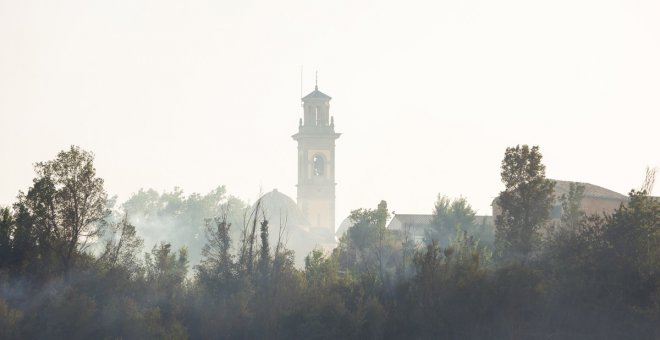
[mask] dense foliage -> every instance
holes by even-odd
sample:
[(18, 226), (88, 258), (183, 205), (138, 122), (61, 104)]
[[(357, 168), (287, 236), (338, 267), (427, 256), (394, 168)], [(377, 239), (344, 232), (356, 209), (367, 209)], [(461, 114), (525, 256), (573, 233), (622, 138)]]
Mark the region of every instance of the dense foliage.
[(541, 230), (547, 223), (551, 206), (554, 199), (554, 182), (545, 178), (545, 167), (541, 162), (542, 156), (537, 145), (531, 148), (527, 145), (507, 148), (501, 169), (501, 178), (506, 187), (495, 201), (501, 212), (496, 216), (496, 240), (501, 256), (506, 259), (519, 260), (528, 258), (537, 247), (540, 241)]
[[(222, 185), (205, 194), (192, 193), (187, 197), (179, 187), (171, 191), (159, 192), (152, 189), (141, 189), (130, 197), (124, 203), (110, 206), (115, 214), (114, 220), (118, 220), (124, 217), (128, 218), (130, 223), (138, 229), (138, 234), (145, 242), (146, 246), (151, 247), (166, 239), (174, 247), (180, 248), (185, 246), (188, 250), (191, 263), (197, 264), (201, 258), (201, 252), (206, 242), (205, 233), (205, 219), (226, 215), (229, 223), (240, 224), (248, 208), (247, 204), (236, 197), (228, 196), (226, 190)], [(230, 230), (232, 237), (237, 238), (241, 235), (237, 227)]]
[[(652, 339), (660, 337), (660, 202), (645, 191), (631, 191), (628, 203), (606, 216), (587, 216), (578, 208), (584, 190), (575, 184), (568, 195), (559, 198), (564, 211), (559, 225), (551, 229), (545, 208), (552, 183), (544, 178), (538, 148), (520, 147), (507, 150), (502, 170), (506, 188), (499, 197), (505, 217), (497, 223), (497, 243), (481, 242), (479, 224), (465, 199), (450, 200), (441, 196), (435, 206), (433, 222), (423, 244), (415, 244), (406, 234), (387, 229), (388, 209), (384, 201), (375, 209), (358, 209), (351, 214), (352, 224), (332, 253), (319, 249), (307, 254), (293, 254), (283, 242), (271, 243), (269, 221), (255, 219), (236, 225), (228, 209), (220, 210), (216, 218), (198, 222), (189, 216), (192, 231), (201, 223), (205, 242), (198, 265), (191, 266), (187, 248), (175, 248), (167, 237), (144, 252), (144, 242), (128, 215), (109, 218), (103, 181), (96, 177), (90, 153), (75, 147), (61, 153), (53, 161), (36, 164), (37, 176), (26, 194), (20, 193), (14, 206), (0, 208), (0, 338), (35, 339), (151, 339), (263, 338), (284, 339), (491, 339)], [(304, 268), (294, 267), (294, 255), (305, 256)], [(540, 207), (527, 207), (521, 199), (528, 197)], [(131, 203), (159, 201), (140, 199), (139, 193)]]

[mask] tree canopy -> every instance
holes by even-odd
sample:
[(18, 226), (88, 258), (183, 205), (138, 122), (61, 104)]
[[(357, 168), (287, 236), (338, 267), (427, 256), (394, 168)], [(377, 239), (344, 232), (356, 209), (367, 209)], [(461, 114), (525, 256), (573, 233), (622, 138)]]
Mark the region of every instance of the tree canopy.
[[(546, 179), (538, 148), (516, 147), (507, 149), (502, 169), (506, 189), (499, 196), (503, 218), (498, 223), (496, 252), (464, 226), (474, 222), (474, 213), (465, 199), (438, 198), (434, 211), (434, 232), (455, 229), (446, 245), (432, 238), (417, 246), (403, 233), (387, 229), (388, 207), (384, 200), (374, 208), (356, 209), (351, 215), (353, 223), (332, 252), (319, 248), (304, 256), (305, 268), (295, 268), (294, 255), (283, 243), (273, 243), (269, 237), (271, 225), (264, 215), (255, 213), (249, 223), (235, 225), (230, 219), (233, 207), (224, 206), (214, 218), (187, 215), (183, 196), (142, 193), (152, 198), (133, 200), (127, 213), (108, 216), (106, 207), (112, 205), (94, 171), (92, 154), (74, 146), (51, 161), (36, 164), (36, 178), (26, 194), (21, 193), (13, 207), (0, 207), (0, 338), (17, 339), (225, 339), (605, 339), (654, 339), (660, 336), (660, 201), (645, 190), (629, 192), (629, 199), (617, 209), (601, 215), (587, 215), (580, 209), (584, 190), (573, 184), (567, 194), (559, 199), (562, 205), (561, 227), (540, 236), (540, 228), (546, 224), (553, 183)], [(143, 217), (169, 209), (190, 220), (182, 224), (194, 231), (199, 222), (204, 226), (199, 264), (191, 265), (187, 247), (178, 247), (167, 238), (147, 247), (130, 215), (131, 211), (149, 211)], [(226, 204), (223, 191), (209, 206)], [(191, 202), (205, 201), (195, 196)]]
[(506, 187), (498, 196), (495, 203), (500, 213), (496, 217), (496, 241), (503, 256), (518, 259), (526, 259), (539, 244), (540, 238), (539, 232), (547, 223), (551, 206), (554, 200), (554, 182), (545, 178), (545, 166), (542, 162), (542, 157), (538, 146), (517, 145), (519, 146), (507, 148), (501, 167), (501, 178)]

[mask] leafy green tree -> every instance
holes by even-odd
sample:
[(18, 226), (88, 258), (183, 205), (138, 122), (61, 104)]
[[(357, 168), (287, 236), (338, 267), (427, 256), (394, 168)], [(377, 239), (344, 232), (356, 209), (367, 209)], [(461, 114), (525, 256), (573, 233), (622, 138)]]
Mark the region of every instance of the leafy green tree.
[(193, 310), (188, 312), (189, 323), (192, 325), (191, 336), (198, 338), (209, 338), (216, 337), (221, 334), (228, 338), (241, 336), (242, 332), (241, 326), (251, 317), (251, 309), (250, 305), (254, 292), (253, 285), (249, 278), (240, 276), (244, 273), (239, 268), (231, 251), (232, 241), (230, 230), (233, 224), (227, 222), (227, 215), (223, 214), (222, 216), (206, 220), (206, 236), (207, 242), (202, 251), (202, 259), (199, 265), (195, 266), (196, 289), (193, 296), (195, 302)]
[(501, 171), (502, 181), (505, 185), (505, 190), (501, 192), (496, 201), (500, 213), (496, 217), (496, 242), (503, 256), (515, 259), (527, 259), (539, 242), (541, 228), (545, 226), (549, 218), (549, 212), (554, 199), (553, 195), (555, 182), (545, 178), (545, 167), (541, 162), (542, 156), (537, 146), (518, 145), (506, 149), (505, 156), (502, 162)]
[(492, 300), (488, 298), (487, 273), (484, 263), (489, 260), (491, 254), (483, 247), (478, 245), (478, 241), (461, 231), (446, 249), (439, 247), (437, 241), (433, 241), (422, 251), (416, 253), (414, 261), (416, 275), (409, 281), (401, 285), (400, 296), (396, 298), (397, 309), (387, 330), (395, 338), (434, 338), (441, 334), (446, 338), (477, 338), (486, 336), (480, 328), (492, 307)]
[(562, 210), (561, 221), (562, 227), (572, 229), (577, 229), (586, 217), (585, 213), (581, 208), (581, 203), (584, 197), (584, 193), (585, 187), (577, 183), (569, 183), (569, 191), (568, 195), (561, 195), (560, 199)]
[(231, 244), (232, 240), (230, 234), (231, 223), (227, 222), (225, 214), (221, 217), (206, 220), (206, 234), (207, 242), (202, 251), (202, 259), (199, 265), (195, 267), (197, 280), (208, 289), (217, 294), (224, 294), (229, 293), (228, 286), (233, 282), (236, 275), (236, 268), (231, 251)]
[(37, 176), (27, 194), (19, 193), (18, 201), (16, 208), (21, 216), (18, 226), (24, 230), (16, 230), (17, 237), (29, 242), (33, 241), (41, 256), (61, 263), (62, 269), (67, 272), (72, 268), (78, 252), (85, 250), (95, 238), (101, 235), (105, 217), (109, 212), (105, 209), (107, 196), (103, 186), (103, 179), (97, 177), (93, 163), (94, 155), (73, 145), (69, 150), (60, 152), (54, 160), (35, 164), (35, 171)]
[(15, 226), (15, 221), (12, 213), (10, 209), (5, 207), (0, 207), (0, 270), (6, 267), (9, 263), (10, 258), (12, 254), (12, 236)]
[(547, 278), (544, 284), (550, 287), (548, 314), (552, 323), (563, 325), (564, 331), (556, 333), (561, 337), (594, 338), (655, 338), (660, 332), (658, 325), (660, 318), (660, 225), (660, 202), (642, 191), (631, 191), (627, 205), (621, 205), (613, 214), (602, 216), (593, 215), (582, 219), (576, 228), (564, 228), (556, 233), (545, 248), (541, 264)]
[(268, 236), (268, 220), (263, 220), (260, 224), (260, 236), (261, 240), (259, 260), (259, 270), (260, 280), (267, 286), (270, 274), (271, 258), (270, 248)]
[(178, 255), (172, 251), (170, 243), (161, 242), (158, 246), (155, 245), (150, 253), (145, 253), (146, 280), (150, 289), (149, 294), (152, 302), (156, 303), (165, 318), (177, 317), (180, 312), (180, 303), (184, 296), (184, 285), (186, 278), (188, 266), (188, 261), (187, 250), (184, 248), (179, 249)]
[(476, 214), (465, 198), (459, 198), (452, 201), (446, 196), (439, 195), (435, 204), (430, 228), (425, 231), (425, 243), (429, 244), (434, 240), (438, 242), (441, 247), (445, 247), (449, 245), (450, 239), (457, 237), (457, 230), (467, 231), (472, 234), (476, 229), (475, 218)]
[(381, 201), (376, 209), (358, 209), (351, 212), (350, 219), (353, 223), (353, 225), (347, 232), (349, 237), (354, 245), (361, 249), (367, 248), (369, 246), (376, 244), (382, 235), (386, 233), (386, 223), (389, 216), (386, 201)]
[(315, 289), (322, 290), (339, 281), (339, 268), (337, 258), (332, 256), (327, 258), (321, 249), (315, 249), (305, 257), (305, 277), (308, 287), (315, 287)]
[[(648, 286), (649, 282), (660, 283), (660, 200), (649, 196), (645, 191), (633, 191), (629, 195), (630, 199), (627, 206), (623, 205), (607, 220), (608, 225), (603, 235), (607, 246), (605, 250), (611, 254), (610, 258), (617, 269), (616, 273), (620, 275), (621, 283), (620, 289), (636, 295), (654, 299), (660, 304), (660, 290), (659, 286)], [(660, 312), (660, 305), (653, 306), (655, 313)], [(638, 278), (637, 283), (625, 282), (633, 278)]]
[(401, 252), (395, 248), (395, 240), (385, 226), (389, 215), (386, 201), (381, 201), (376, 209), (360, 209), (352, 211), (350, 217), (353, 224), (342, 237), (337, 250), (341, 269), (378, 275), (381, 283), (385, 283), (390, 273), (394, 271), (396, 263), (395, 258), (399, 257)]
[(186, 276), (188, 265), (187, 252), (185, 248), (180, 248), (177, 259), (177, 254), (171, 250), (171, 244), (162, 242), (158, 246), (154, 246), (150, 254), (148, 253), (145, 254), (145, 261), (147, 273), (147, 279), (152, 282), (157, 283), (161, 286), (168, 288), (173, 288), (182, 285)]
[[(124, 214), (129, 216), (130, 223), (136, 226), (139, 236), (145, 240), (146, 247), (150, 247), (164, 239), (171, 243), (174, 248), (186, 247), (189, 252), (189, 258), (192, 263), (198, 263), (202, 256), (202, 250), (207, 241), (205, 237), (206, 227), (206, 220), (226, 215), (227, 222), (238, 226), (244, 220), (243, 212), (248, 206), (245, 202), (233, 196), (228, 195), (224, 186), (220, 186), (203, 195), (195, 193), (186, 196), (180, 188), (175, 188), (171, 191), (159, 192), (152, 189), (145, 190), (141, 189), (121, 205)], [(229, 230), (233, 239), (240, 239), (240, 228), (234, 228)]]
[(15, 206), (15, 227), (12, 236), (11, 242), (10, 257), (5, 259), (6, 263), (11, 271), (15, 273), (24, 273), (28, 267), (34, 267), (38, 266), (38, 260), (40, 253), (44, 253), (42, 246), (40, 250), (37, 247), (36, 233), (32, 217), (27, 208), (24, 204), (17, 203)]
[(110, 269), (118, 267), (121, 267), (129, 271), (132, 275), (136, 275), (140, 269), (140, 264), (138, 258), (144, 243), (142, 239), (138, 237), (135, 227), (128, 222), (128, 216), (125, 215), (121, 221), (111, 224), (109, 229), (110, 233), (109, 237), (106, 237), (106, 242), (104, 250), (99, 256), (99, 261)]

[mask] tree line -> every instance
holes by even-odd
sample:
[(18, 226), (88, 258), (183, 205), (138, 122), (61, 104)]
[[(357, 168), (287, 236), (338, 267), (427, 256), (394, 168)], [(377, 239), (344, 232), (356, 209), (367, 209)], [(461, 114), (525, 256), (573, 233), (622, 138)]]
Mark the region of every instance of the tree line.
[[(388, 230), (389, 211), (385, 200), (372, 209), (357, 209), (351, 213), (352, 226), (340, 237), (337, 247), (330, 252), (317, 249), (308, 254), (295, 254), (287, 248), (281, 232), (259, 213), (259, 203), (242, 223), (235, 221), (236, 212), (226, 205), (214, 218), (204, 220), (204, 243), (198, 264), (191, 266), (187, 247), (174, 248), (171, 240), (163, 240), (144, 252), (144, 242), (127, 214), (120, 216), (112, 213), (103, 182), (96, 174), (91, 153), (74, 146), (59, 153), (55, 159), (35, 164), (35, 177), (28, 191), (19, 193), (13, 206), (0, 208), (0, 337), (10, 339), (151, 339), (225, 339), (486, 339), (654, 339), (660, 337), (660, 201), (649, 195), (651, 181), (641, 190), (631, 190), (628, 201), (611, 213), (587, 216), (580, 207), (585, 188), (573, 183), (568, 194), (554, 197), (554, 182), (546, 178), (540, 148), (523, 145), (506, 149), (500, 172), (505, 189), (498, 195), (494, 231), (475, 220), (475, 212), (465, 199), (439, 196), (423, 242), (417, 243), (406, 230)], [(558, 200), (562, 209), (560, 223), (550, 223), (549, 208)], [(304, 256), (304, 268), (295, 267), (294, 256)], [(193, 217), (184, 217), (192, 223), (201, 223)]]

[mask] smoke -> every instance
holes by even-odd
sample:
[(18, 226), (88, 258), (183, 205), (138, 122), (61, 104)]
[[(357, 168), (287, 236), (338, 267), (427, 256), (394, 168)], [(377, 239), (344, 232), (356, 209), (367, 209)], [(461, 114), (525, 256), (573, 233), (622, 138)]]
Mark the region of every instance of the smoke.
[(186, 196), (180, 188), (175, 188), (171, 191), (159, 192), (153, 189), (141, 189), (120, 205), (112, 208), (113, 212), (109, 218), (109, 222), (115, 222), (125, 214), (131, 224), (135, 226), (138, 236), (144, 240), (144, 246), (147, 251), (161, 242), (169, 242), (173, 249), (187, 248), (191, 265), (197, 264), (201, 257), (201, 252), (207, 240), (204, 232), (206, 220), (226, 214), (229, 222), (236, 227), (232, 228), (232, 239), (238, 239), (240, 226), (243, 222), (243, 214), (249, 205), (237, 197), (228, 195), (224, 186), (220, 186), (203, 195), (196, 192)]

